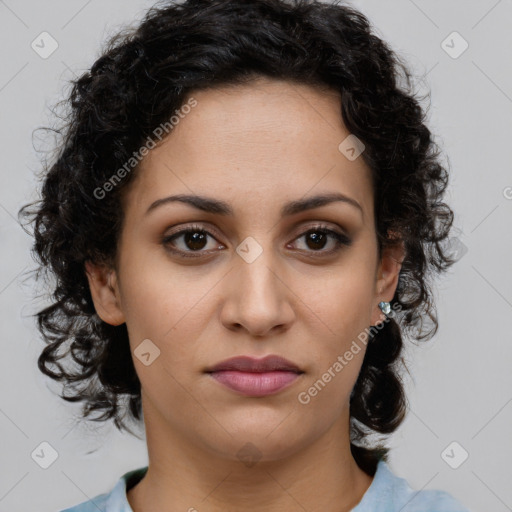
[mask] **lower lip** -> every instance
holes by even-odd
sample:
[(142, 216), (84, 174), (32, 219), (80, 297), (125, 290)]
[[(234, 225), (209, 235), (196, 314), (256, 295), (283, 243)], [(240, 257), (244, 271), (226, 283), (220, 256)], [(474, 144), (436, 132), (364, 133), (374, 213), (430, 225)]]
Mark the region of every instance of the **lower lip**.
[(216, 380), (227, 387), (244, 395), (256, 397), (270, 395), (278, 392), (288, 386), (298, 378), (300, 374), (289, 371), (273, 371), (260, 373), (227, 370), (225, 371), (212, 372), (210, 375)]

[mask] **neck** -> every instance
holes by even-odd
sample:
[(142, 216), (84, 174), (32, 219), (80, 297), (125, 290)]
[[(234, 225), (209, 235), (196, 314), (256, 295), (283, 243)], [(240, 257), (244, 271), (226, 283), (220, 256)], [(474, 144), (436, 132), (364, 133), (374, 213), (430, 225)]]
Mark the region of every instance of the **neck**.
[[(240, 510), (247, 512), (265, 511), (270, 512), (318, 512), (347, 512), (357, 505), (372, 482), (372, 478), (359, 468), (351, 454), (348, 431), (348, 413), (315, 440), (305, 445), (302, 449), (290, 448), (290, 453), (271, 460), (263, 455), (254, 444), (238, 443), (245, 448), (232, 457), (212, 451), (187, 437), (188, 433), (181, 433), (164, 427), (164, 423), (148, 406), (144, 409), (149, 459), (148, 470), (144, 478), (126, 494), (134, 512), (153, 510), (168, 512), (179, 510), (206, 512), (221, 512)], [(263, 447), (261, 440), (257, 445)]]

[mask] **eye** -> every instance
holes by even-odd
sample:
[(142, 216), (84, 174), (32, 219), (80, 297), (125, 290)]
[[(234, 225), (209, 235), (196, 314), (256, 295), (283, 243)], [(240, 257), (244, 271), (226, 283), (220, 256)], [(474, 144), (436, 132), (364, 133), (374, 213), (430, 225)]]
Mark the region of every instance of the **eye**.
[[(344, 246), (350, 246), (352, 242), (347, 236), (342, 233), (333, 230), (324, 225), (318, 225), (310, 228), (295, 240), (305, 239), (306, 252), (321, 253), (317, 256), (322, 256), (331, 255), (338, 252)], [(331, 244), (331, 248), (326, 250), (323, 249), (328, 243), (330, 239)], [(314, 254), (312, 255), (315, 257), (318, 255)]]
[[(201, 226), (193, 225), (170, 236), (165, 237), (162, 242), (165, 247), (170, 251), (185, 257), (199, 257), (204, 255), (204, 250), (208, 237), (214, 238), (208, 231), (204, 230)], [(181, 238), (183, 239), (181, 248), (175, 249), (175, 241)], [(211, 249), (219, 248), (219, 244), (212, 244)], [(201, 254), (192, 254), (199, 252)], [(220, 247), (224, 247), (221, 243)]]
[[(164, 238), (162, 241), (163, 245), (171, 252), (184, 257), (200, 257), (211, 251), (205, 249), (208, 243), (208, 237), (216, 240), (210, 232), (197, 225), (193, 225)], [(294, 240), (298, 240), (305, 238), (306, 249), (298, 249), (302, 252), (319, 253), (318, 256), (327, 256), (338, 252), (342, 247), (351, 245), (352, 241), (345, 235), (331, 229), (323, 225), (318, 225), (310, 228)], [(210, 250), (226, 248), (221, 244), (212, 242)], [(323, 249), (330, 242), (331, 248), (327, 250)], [(176, 244), (176, 241), (182, 239), (181, 244)], [(313, 258), (318, 255), (312, 254)]]

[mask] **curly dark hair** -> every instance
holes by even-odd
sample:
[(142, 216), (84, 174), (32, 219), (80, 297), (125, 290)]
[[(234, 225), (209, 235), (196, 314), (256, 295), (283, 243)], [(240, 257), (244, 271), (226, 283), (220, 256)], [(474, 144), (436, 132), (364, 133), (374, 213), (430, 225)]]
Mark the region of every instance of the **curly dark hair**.
[[(389, 46), (373, 33), (369, 19), (350, 6), (309, 0), (188, 0), (178, 3), (154, 4), (137, 27), (126, 28), (109, 39), (92, 68), (72, 82), (64, 124), (53, 131), (63, 137), (52, 163), (44, 162), (41, 200), (23, 206), (18, 214), (34, 222), (34, 244), (32, 250), (39, 265), (36, 272), (57, 279), (51, 286), (52, 304), (34, 315), (46, 344), (37, 361), (40, 371), (63, 384), (62, 399), (83, 402), (82, 417), (86, 420), (94, 410), (102, 413), (92, 421), (113, 420), (118, 430), (129, 430), (127, 420), (142, 420), (141, 391), (130, 351), (126, 324), (114, 327), (102, 321), (95, 311), (84, 267), (86, 261), (116, 266), (116, 247), (123, 223), (121, 195), (136, 174), (137, 166), (99, 200), (97, 192), (173, 112), (179, 110), (193, 91), (220, 86), (245, 84), (262, 76), (341, 92), (341, 116), (346, 128), (366, 145), (362, 157), (372, 172), (374, 205), (379, 257), (384, 246), (403, 242), (406, 251), (392, 305), (398, 305), (401, 313), (388, 319), (378, 332), (372, 332), (362, 367), (350, 397), (351, 449), (358, 465), (372, 476), (380, 459), (387, 460), (388, 450), (383, 444), (368, 443), (369, 434), (391, 434), (403, 421), (407, 408), (401, 371), (402, 336), (406, 333), (417, 340), (431, 338), (439, 328), (429, 280), (456, 262), (443, 244), (452, 226), (454, 213), (442, 200), (448, 181), (447, 167), (439, 161), (441, 152), (425, 122), (426, 114), (412, 84), (410, 71)], [(430, 318), (429, 330), (423, 323)]]

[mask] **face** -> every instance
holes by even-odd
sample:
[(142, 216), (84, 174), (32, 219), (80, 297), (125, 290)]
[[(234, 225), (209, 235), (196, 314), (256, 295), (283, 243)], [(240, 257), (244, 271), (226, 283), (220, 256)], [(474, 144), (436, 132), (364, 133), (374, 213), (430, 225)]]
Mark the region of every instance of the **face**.
[[(136, 370), (141, 382), (146, 429), (188, 445), (231, 459), (249, 442), (256, 446), (263, 460), (279, 459), (314, 443), (332, 428), (348, 436), (349, 396), (359, 373), (366, 347), (357, 336), (383, 319), (377, 303), (393, 299), (399, 270), (397, 253), (385, 251), (378, 261), (371, 175), (361, 156), (351, 161), (337, 148), (349, 133), (342, 123), (340, 99), (336, 93), (285, 82), (262, 79), (249, 85), (200, 91), (192, 95), (198, 104), (175, 126), (170, 136), (146, 156), (124, 198), (125, 219), (118, 249), (117, 269), (106, 271), (88, 264), (89, 280), (98, 315), (114, 326), (126, 322)], [(272, 354), (285, 357), (303, 372), (282, 390), (265, 396), (250, 396), (230, 389), (204, 371), (221, 361), (242, 355), (259, 358)], [(223, 203), (227, 212), (214, 208), (201, 209), (182, 201), (159, 201), (175, 195), (199, 196)], [(307, 209), (289, 207), (290, 203), (334, 193), (342, 198)], [(307, 392), (322, 377), (325, 385)], [(355, 339), (360, 350), (351, 349)]]

